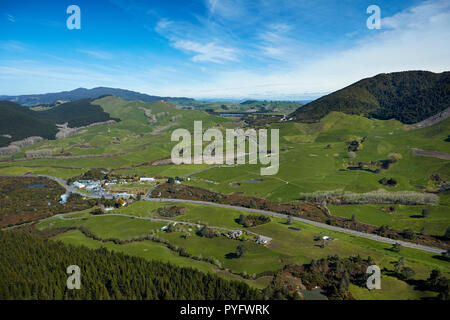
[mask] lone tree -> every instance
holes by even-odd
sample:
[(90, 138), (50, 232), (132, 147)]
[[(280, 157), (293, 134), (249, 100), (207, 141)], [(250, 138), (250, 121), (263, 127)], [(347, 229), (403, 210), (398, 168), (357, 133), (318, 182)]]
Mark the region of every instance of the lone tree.
[(391, 250), (395, 252), (400, 252), (402, 248), (402, 245), (399, 243), (394, 243), (392, 246)]
[(288, 216), (286, 223), (286, 224), (291, 225), (293, 224), (293, 220), (292, 216)]
[(422, 212), (422, 217), (424, 218), (428, 217), (430, 213), (429, 214), (429, 210), (425, 209), (423, 209)]
[(398, 261), (394, 263), (394, 269), (396, 273), (400, 273), (401, 269), (402, 270), (404, 266), (404, 257), (401, 257)]
[(408, 280), (412, 278), (415, 274), (414, 270), (409, 267), (403, 267), (400, 272), (403, 279)]
[(176, 228), (174, 224), (172, 223), (170, 223), (167, 228), (166, 231), (167, 232), (169, 233), (177, 231), (176, 230)]
[(446, 240), (450, 240), (450, 227), (448, 227), (444, 235), (444, 237)]
[(441, 258), (446, 261), (450, 262), (450, 249), (446, 249), (448, 250), (446, 251), (441, 252)]
[(236, 251), (236, 257), (240, 258), (243, 257), (244, 257), (248, 250), (246, 246), (242, 245), (238, 245), (240, 246), (237, 246)]

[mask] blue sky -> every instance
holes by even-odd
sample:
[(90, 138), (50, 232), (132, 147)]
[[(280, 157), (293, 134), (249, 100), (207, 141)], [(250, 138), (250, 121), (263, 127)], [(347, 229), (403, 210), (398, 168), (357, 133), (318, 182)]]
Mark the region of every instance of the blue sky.
[[(363, 78), (386, 72), (421, 69), (439, 72), (450, 69), (450, 0), (419, 1), (331, 0), (251, 0), (140, 1), (108, 0), (34, 1), (0, 0), (0, 94), (21, 94), (53, 92), (81, 87), (111, 86), (164, 96), (186, 96), (200, 98), (227, 98), (306, 99), (336, 90)], [(70, 30), (66, 27), (67, 7), (74, 4), (81, 8), (81, 30)], [(380, 6), (382, 22), (380, 30), (369, 30), (366, 25), (368, 5)]]

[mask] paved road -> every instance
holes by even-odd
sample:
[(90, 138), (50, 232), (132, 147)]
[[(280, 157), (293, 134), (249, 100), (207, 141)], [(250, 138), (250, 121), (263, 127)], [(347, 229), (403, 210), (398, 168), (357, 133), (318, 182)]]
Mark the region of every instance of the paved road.
[[(329, 225), (314, 221), (292, 216), (293, 220), (327, 229), (373, 240), (391, 244), (398, 243), (405, 247), (407, 247), (429, 252), (439, 254), (446, 251), (442, 249), (416, 244), (408, 242), (396, 240), (376, 235), (339, 227)], [(242, 207), (223, 204), (203, 201), (178, 199), (158, 198), (149, 198), (147, 195), (141, 200), (153, 202), (181, 202), (206, 205), (245, 211), (255, 213), (265, 214), (276, 217), (288, 219), (288, 215), (278, 213), (269, 211), (249, 208)], [(72, 188), (62, 179), (50, 176), (42, 175), (0, 175), (0, 176), (29, 177), (45, 177), (58, 182), (68, 191), (86, 196), (94, 196), (82, 193)]]

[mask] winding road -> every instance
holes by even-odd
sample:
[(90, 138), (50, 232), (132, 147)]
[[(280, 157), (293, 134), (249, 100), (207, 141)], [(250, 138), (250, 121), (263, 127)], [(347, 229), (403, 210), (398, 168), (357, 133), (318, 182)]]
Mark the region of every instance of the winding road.
[[(318, 222), (297, 217), (291, 216), (293, 220), (330, 230), (340, 232), (381, 242), (391, 244), (398, 243), (405, 247), (416, 249), (437, 254), (441, 254), (447, 250), (427, 246), (404, 241), (396, 240), (376, 235), (339, 227), (333, 226)], [(278, 213), (264, 210), (248, 208), (217, 203), (203, 201), (179, 199), (161, 198), (150, 198), (148, 192), (147, 195), (141, 199), (144, 201), (155, 202), (179, 202), (196, 204), (207, 205), (249, 212), (269, 215), (275, 217), (288, 219), (288, 215)], [(0, 175), (1, 178), (2, 176), (9, 177), (45, 177), (60, 183), (67, 191), (86, 196), (95, 198), (99, 198), (100, 196), (83, 193), (70, 186), (62, 179), (55, 177), (44, 175)], [(146, 218), (142, 217), (140, 218), (144, 219)]]

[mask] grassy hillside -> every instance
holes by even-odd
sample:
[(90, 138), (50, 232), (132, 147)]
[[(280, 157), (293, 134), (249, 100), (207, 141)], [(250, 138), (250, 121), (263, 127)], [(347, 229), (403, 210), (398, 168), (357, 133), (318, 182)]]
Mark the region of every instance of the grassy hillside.
[[(93, 104), (98, 105), (113, 118), (122, 120), (116, 124), (88, 128), (73, 136), (63, 139), (44, 141), (22, 149), (22, 151), (14, 155), (16, 162), (0, 162), (0, 173), (33, 173), (48, 174), (66, 178), (77, 175), (91, 168), (102, 168), (114, 170), (124, 173), (148, 175), (179, 176), (208, 166), (209, 165), (153, 166), (147, 165), (137, 166), (158, 159), (170, 157), (172, 147), (178, 142), (170, 142), (171, 132), (177, 128), (186, 128), (192, 132), (194, 120), (201, 120), (205, 129), (210, 127), (219, 126), (224, 128), (236, 126), (233, 121), (221, 117), (210, 115), (202, 111), (179, 109), (169, 104), (161, 102), (148, 103), (140, 101), (126, 101), (115, 97), (109, 96), (94, 101)], [(24, 152), (31, 149), (36, 151), (41, 149), (52, 150), (54, 156), (59, 155), (63, 152), (71, 155), (65, 158), (41, 159), (23, 161)], [(151, 122), (150, 118), (146, 116), (146, 110), (157, 117), (156, 122)], [(0, 158), (1, 159), (11, 159), (11, 155)]]
[(350, 114), (357, 114), (382, 119), (395, 119), (408, 124), (419, 122), (445, 109), (450, 107), (450, 72), (436, 73), (421, 71), (409, 71), (386, 74), (380, 74), (374, 77), (361, 80), (347, 87), (318, 99), (297, 110), (294, 114), (297, 120), (318, 120), (332, 111), (338, 111)]
[[(378, 120), (336, 112), (332, 112), (317, 123), (275, 123), (271, 127), (280, 129), (280, 160), (279, 171), (276, 175), (260, 177), (259, 165), (222, 166), (192, 176), (218, 183), (214, 184), (192, 179), (189, 184), (224, 193), (242, 192), (247, 195), (261, 197), (278, 202), (295, 200), (303, 193), (318, 191), (341, 189), (350, 192), (367, 192), (382, 189), (389, 191), (421, 191), (416, 185), (428, 186), (430, 174), (437, 173), (445, 180), (450, 180), (450, 169), (448, 161), (430, 157), (421, 157), (413, 154), (412, 148), (450, 153), (450, 144), (445, 141), (450, 127), (450, 118), (432, 127), (408, 131), (406, 126), (395, 120)], [(354, 163), (387, 160), (392, 153), (400, 153), (403, 158), (387, 169), (376, 172), (348, 169), (347, 163)], [(365, 137), (361, 150), (355, 152), (354, 158), (350, 158), (348, 152), (348, 143), (353, 140)], [(384, 177), (393, 178), (400, 182), (396, 188), (386, 187), (377, 182)], [(255, 183), (247, 180), (263, 177), (263, 180)], [(232, 183), (241, 183), (233, 186)]]

